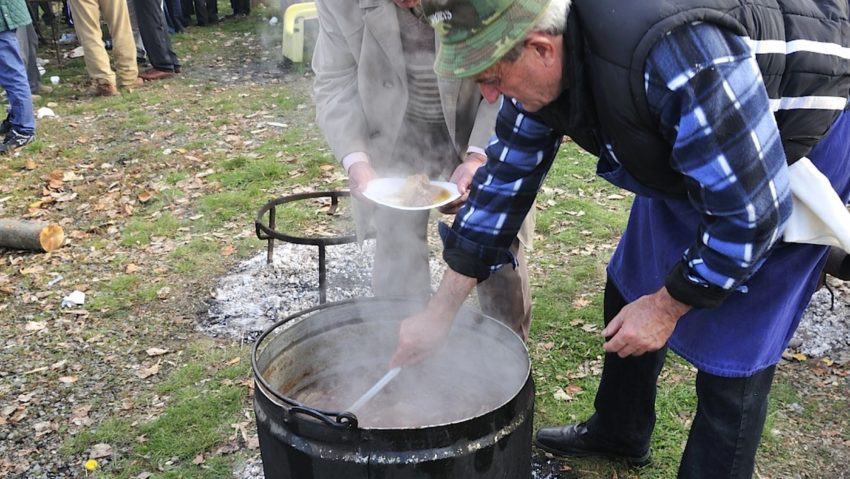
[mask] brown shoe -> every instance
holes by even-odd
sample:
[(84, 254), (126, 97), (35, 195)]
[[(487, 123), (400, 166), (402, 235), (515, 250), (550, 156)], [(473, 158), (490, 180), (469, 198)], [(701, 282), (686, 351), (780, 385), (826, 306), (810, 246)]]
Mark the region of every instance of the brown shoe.
[(144, 85), (144, 81), (141, 77), (137, 77), (132, 81), (128, 83), (122, 84), (119, 88), (126, 91), (130, 93)]
[(146, 81), (152, 81), (166, 79), (174, 76), (176, 74), (172, 71), (159, 70), (155, 68), (152, 68), (140, 73), (138, 76)]
[(91, 92), (90, 92), (92, 96), (115, 96), (120, 95), (115, 85), (111, 83), (107, 82), (97, 82), (92, 88)]

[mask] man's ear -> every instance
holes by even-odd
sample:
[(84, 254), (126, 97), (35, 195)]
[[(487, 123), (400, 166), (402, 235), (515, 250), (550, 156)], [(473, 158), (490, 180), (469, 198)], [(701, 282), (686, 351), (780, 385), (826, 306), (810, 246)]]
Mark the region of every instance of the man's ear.
[(544, 65), (548, 67), (553, 65), (558, 59), (557, 57), (558, 53), (556, 45), (556, 38), (561, 39), (558, 37), (538, 32), (533, 32), (526, 38), (526, 46), (530, 48), (534, 55), (542, 61)]

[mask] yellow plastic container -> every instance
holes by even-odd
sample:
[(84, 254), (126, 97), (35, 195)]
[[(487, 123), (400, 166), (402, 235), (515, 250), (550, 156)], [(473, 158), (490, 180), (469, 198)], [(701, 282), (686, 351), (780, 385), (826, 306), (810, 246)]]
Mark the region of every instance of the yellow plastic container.
[(299, 63), (303, 62), (304, 50), (304, 22), (308, 20), (317, 18), (317, 10), (315, 2), (294, 3), (286, 9), (284, 13), (282, 50), (283, 56), (295, 63)]

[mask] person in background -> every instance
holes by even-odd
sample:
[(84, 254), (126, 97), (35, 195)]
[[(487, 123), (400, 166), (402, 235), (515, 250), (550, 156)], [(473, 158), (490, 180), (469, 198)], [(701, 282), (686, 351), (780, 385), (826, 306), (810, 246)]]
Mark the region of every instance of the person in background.
[(38, 67), (37, 59), (38, 37), (34, 26), (35, 18), (28, 26), (17, 27), (16, 36), (19, 48), (26, 73), (31, 94), (35, 95), (43, 93), (50, 93), (53, 88), (41, 84), (41, 74)]
[[(127, 8), (127, 2), (123, 0), (70, 0), (70, 7), (74, 21), (74, 28), (83, 50), (87, 74), (95, 82), (90, 94), (97, 96), (113, 96), (119, 94), (118, 88), (131, 89), (141, 86), (144, 81), (139, 77), (136, 59), (136, 48)], [(111, 68), (109, 58), (102, 39), (103, 34), (100, 23), (101, 17), (105, 21), (112, 37), (112, 52), (114, 57), (115, 71)]]
[(160, 80), (172, 77), (180, 71), (181, 66), (177, 56), (172, 47), (164, 13), (159, 0), (133, 0), (135, 7), (136, 19), (149, 61), (152, 67), (140, 73), (139, 77), (147, 81)]
[(0, 125), (0, 134), (2, 138), (0, 145), (0, 154), (7, 154), (33, 141), (36, 127), (30, 90), (25, 67), (19, 49), (16, 37), (16, 29), (32, 24), (30, 15), (24, 0), (0, 0), (0, 68), (0, 85), (5, 89), (9, 107), (9, 114)]
[[(431, 292), (427, 230), (429, 211), (403, 211), (374, 205), (363, 198), (363, 192), (371, 178), (425, 173), (432, 179), (449, 176), (464, 194), (472, 176), (485, 159), (483, 151), (492, 132), (496, 107), (483, 101), (475, 83), (469, 80), (439, 82), (433, 70), (436, 47), (434, 31), (421, 14), (416, 0), (380, 0), (365, 8), (356, 2), (318, 2), (319, 33), (311, 65), (316, 74), (314, 89), (318, 125), (335, 155), (347, 171), (358, 223), (371, 218), (377, 235), (372, 282), (374, 295), (428, 298)], [(531, 304), (526, 261), (520, 242), (516, 239), (508, 248), (518, 260), (517, 268), (507, 268), (479, 286), (479, 298), (483, 312), (504, 322), (525, 340), (531, 319)], [(521, 239), (530, 239), (530, 217)]]
[(850, 194), (850, 116), (846, 109), (850, 81), (848, 3), (843, 0), (757, 2), (716, 0), (572, 0), (423, 0), (423, 9), (439, 33), (441, 46), (434, 68), (447, 78), (475, 78), (485, 98), (493, 102), (503, 95), (494, 142), (487, 148), (488, 162), (475, 174), (469, 198), (443, 241), (448, 267), (437, 293), (424, 311), (403, 321), (392, 367), (407, 364), (429, 354), (447, 336), (460, 301), (502, 261), (553, 160), (565, 134), (598, 157), (597, 171), (603, 178), (636, 194), (627, 227), (608, 266), (604, 302), (604, 366), (591, 417), (584, 422), (540, 429), (535, 440), (542, 449), (559, 455), (617, 457), (637, 466), (650, 462), (657, 382), (668, 346), (698, 368), (695, 388), (698, 403), (679, 467), (679, 478), (751, 478), (775, 368), (816, 286), (829, 249), (825, 246), (782, 242), (800, 189), (790, 181), (810, 172), (827, 183), (816, 192), (844, 207)]
[(140, 0), (127, 0), (128, 14), (133, 35), (134, 42), (136, 47), (136, 55), (137, 67), (141, 68), (148, 65), (147, 55), (139, 28), (136, 10), (136, 2)]
[(182, 5), (180, 0), (165, 0), (163, 4), (165, 16), (167, 23), (169, 34), (182, 33), (188, 25), (185, 21), (182, 11)]
[(217, 22), (217, 18), (210, 16), (210, 11), (214, 9), (217, 11), (217, 6), (211, 6), (210, 3), (215, 3), (215, 0), (182, 0), (183, 12), (187, 21), (185, 22), (188, 26), (188, 19), (194, 12), (196, 19), (196, 26), (207, 26)]
[(231, 16), (234, 17), (244, 17), (250, 14), (251, 0), (230, 0), (230, 2), (233, 12)]
[(220, 19), (218, 15), (218, 2), (215, 0), (207, 0), (206, 5), (207, 13), (206, 11), (207, 21), (208, 21), (207, 25), (213, 25), (220, 22)]

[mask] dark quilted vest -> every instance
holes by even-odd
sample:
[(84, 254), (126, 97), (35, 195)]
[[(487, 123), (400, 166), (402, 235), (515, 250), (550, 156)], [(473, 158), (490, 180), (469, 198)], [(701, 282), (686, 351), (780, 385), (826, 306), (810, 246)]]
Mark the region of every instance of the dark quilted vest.
[[(660, 37), (677, 27), (696, 21), (710, 22), (755, 40), (812, 40), (850, 47), (850, 29), (847, 0), (710, 0), (645, 0), (641, 2), (616, 0), (573, 0), (565, 34), (565, 71), (571, 86), (557, 100), (536, 114), (550, 126), (568, 135), (582, 147), (598, 155), (607, 144), (621, 164), (641, 183), (664, 192), (679, 194), (684, 191), (683, 177), (668, 166), (672, 146), (661, 137), (647, 107), (644, 86), (644, 65), (649, 52)], [(850, 90), (850, 61), (830, 55), (799, 52), (789, 55), (775, 53), (756, 55), (769, 97), (774, 100), (784, 97), (820, 96), (847, 97)], [(792, 163), (804, 156), (827, 132), (838, 114), (837, 110), (783, 109), (775, 114), (788, 162)]]

